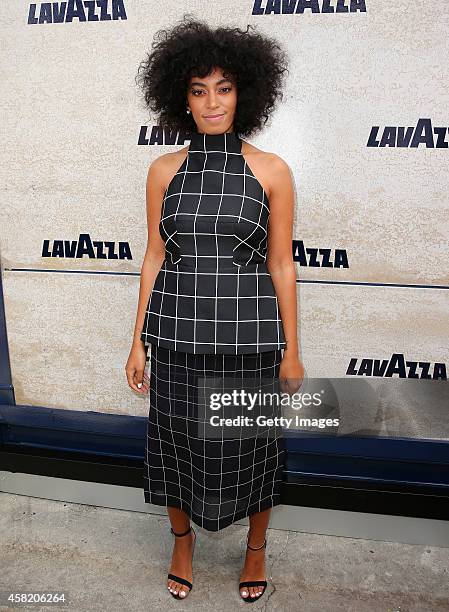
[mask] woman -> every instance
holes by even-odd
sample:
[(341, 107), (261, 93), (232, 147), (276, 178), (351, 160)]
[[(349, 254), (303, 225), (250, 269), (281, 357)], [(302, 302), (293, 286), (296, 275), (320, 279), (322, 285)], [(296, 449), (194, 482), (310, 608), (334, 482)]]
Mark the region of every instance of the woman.
[[(199, 425), (205, 422), (200, 395), (216, 377), (257, 389), (263, 380), (280, 380), (283, 392), (294, 393), (303, 377), (297, 338), (296, 274), (292, 256), (293, 188), (288, 165), (274, 153), (265, 153), (241, 139), (240, 135), (253, 133), (268, 116), (279, 93), (285, 58), (276, 43), (260, 35), (229, 28), (210, 29), (206, 24), (189, 19), (173, 28), (154, 48), (139, 72), (148, 107), (157, 112), (164, 129), (190, 134), (190, 146), (159, 157), (150, 165), (147, 181), (148, 244), (142, 268), (134, 340), (126, 367), (129, 386), (138, 393), (149, 393), (149, 413), (145, 462), (145, 502), (166, 506), (175, 540), (167, 588), (175, 598), (185, 598), (192, 588), (192, 558), (196, 535), (189, 520), (213, 532), (249, 516), (246, 557), (238, 585), (243, 600), (253, 602), (265, 592), (265, 546), (271, 508), (279, 503), (285, 449), (281, 431), (271, 428), (269, 437), (241, 429), (234, 435), (224, 424), (208, 436), (199, 434)], [(150, 379), (145, 375), (146, 345), (151, 344)], [(221, 414), (228, 416), (236, 406), (226, 406)]]

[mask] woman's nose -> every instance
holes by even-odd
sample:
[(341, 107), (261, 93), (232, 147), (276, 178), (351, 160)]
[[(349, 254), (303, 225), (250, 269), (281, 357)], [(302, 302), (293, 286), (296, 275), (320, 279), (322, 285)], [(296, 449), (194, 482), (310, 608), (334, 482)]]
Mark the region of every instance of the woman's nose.
[(208, 106), (215, 108), (217, 104), (216, 103), (216, 97), (215, 93), (211, 93), (208, 97)]

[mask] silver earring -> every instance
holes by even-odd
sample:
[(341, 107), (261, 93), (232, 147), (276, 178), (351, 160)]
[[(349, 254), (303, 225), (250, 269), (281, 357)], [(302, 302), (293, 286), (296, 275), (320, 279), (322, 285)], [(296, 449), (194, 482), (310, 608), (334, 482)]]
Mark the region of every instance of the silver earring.
[(190, 114), (191, 111), (189, 110), (191, 109), (187, 109), (186, 112), (188, 114)]

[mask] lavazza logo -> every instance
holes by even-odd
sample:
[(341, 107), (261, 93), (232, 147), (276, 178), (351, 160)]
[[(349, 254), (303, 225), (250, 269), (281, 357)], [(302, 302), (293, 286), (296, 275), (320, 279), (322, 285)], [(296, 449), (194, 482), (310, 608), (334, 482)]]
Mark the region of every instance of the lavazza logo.
[(137, 144), (139, 145), (184, 145), (186, 140), (190, 140), (191, 135), (188, 131), (174, 129), (172, 130), (157, 125), (150, 127), (146, 125), (141, 125), (140, 128)]
[(42, 257), (51, 258), (59, 258), (80, 259), (85, 257), (89, 259), (133, 260), (130, 247), (129, 242), (123, 242), (101, 241), (92, 240), (89, 234), (80, 234), (78, 240), (43, 240)]
[(366, 12), (366, 5), (365, 0), (270, 0), (254, 0), (252, 14), (255, 15), (261, 15), (280, 14), (285, 15), (302, 14), (309, 10), (312, 13), (345, 13)]
[(446, 364), (438, 362), (433, 363), (425, 361), (416, 361), (406, 360), (403, 354), (399, 354), (393, 353), (390, 359), (356, 358), (351, 358), (346, 373), (348, 375), (371, 377), (391, 377), (421, 379), (442, 380), (447, 380), (447, 375)]
[(33, 3), (29, 5), (28, 24), (42, 24), (72, 22), (76, 19), (80, 22), (84, 22), (118, 20), (127, 20), (124, 0), (68, 0), (61, 2), (49, 2)]
[(292, 240), (293, 260), (304, 267), (335, 268), (349, 268), (347, 249), (337, 249), (305, 247), (303, 241), (297, 240)]
[(439, 148), (448, 149), (448, 143), (447, 138), (449, 127), (445, 126), (433, 126), (430, 118), (420, 118), (417, 122), (416, 126), (386, 126), (381, 130), (380, 126), (373, 126), (370, 133), (367, 144), (368, 147), (418, 148), (421, 143), (424, 148)]

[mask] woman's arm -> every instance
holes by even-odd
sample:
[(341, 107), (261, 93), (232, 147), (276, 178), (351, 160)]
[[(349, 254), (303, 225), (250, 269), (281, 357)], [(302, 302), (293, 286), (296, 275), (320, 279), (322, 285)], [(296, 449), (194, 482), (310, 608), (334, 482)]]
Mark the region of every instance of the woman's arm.
[(293, 217), (294, 211), (294, 194), (292, 180), (288, 165), (278, 156), (270, 154), (270, 211), (268, 235), (267, 267), (271, 275), (277, 296), (287, 345), (284, 351), (284, 356), (297, 358), (299, 354), (297, 327), (298, 320), (297, 311), (296, 272), (292, 252)]
[(147, 393), (149, 388), (149, 381), (145, 373), (146, 357), (145, 344), (140, 337), (142, 330), (147, 304), (157, 275), (165, 257), (165, 244), (159, 232), (159, 227), (166, 174), (164, 161), (160, 156), (149, 166), (146, 185), (146, 207), (148, 235), (147, 246), (141, 270), (138, 305), (132, 345), (125, 368), (128, 384), (133, 390), (141, 394)]
[(286, 344), (279, 370), (280, 390), (289, 394), (293, 394), (300, 388), (304, 375), (304, 367), (300, 359), (297, 332), (297, 308), (296, 275), (295, 265), (293, 260), (292, 245), (294, 198), (293, 185), (289, 167), (282, 159), (271, 153), (270, 166), (271, 187), (269, 197), (270, 207), (268, 238), (267, 267), (270, 273), (277, 296), (286, 340)]
[(165, 244), (159, 232), (159, 227), (164, 189), (164, 174), (165, 164), (160, 156), (149, 166), (146, 185), (146, 209), (148, 237), (146, 250), (141, 269), (138, 305), (133, 338), (133, 346), (145, 346), (140, 337), (144, 321), (145, 313), (149, 298), (157, 275), (165, 258)]

